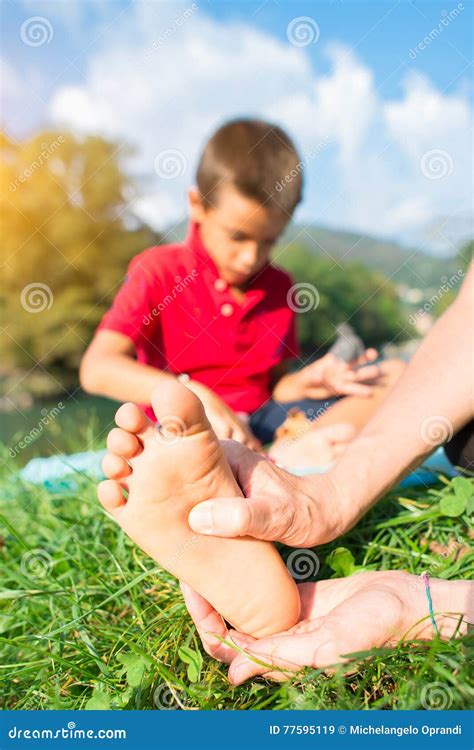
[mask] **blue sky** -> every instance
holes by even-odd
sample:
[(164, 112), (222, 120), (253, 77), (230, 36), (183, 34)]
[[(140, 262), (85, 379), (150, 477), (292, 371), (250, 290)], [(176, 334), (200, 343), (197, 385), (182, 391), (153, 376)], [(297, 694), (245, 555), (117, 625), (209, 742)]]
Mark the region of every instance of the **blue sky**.
[[(134, 210), (160, 229), (181, 218), (186, 210), (185, 196), (202, 142), (227, 117), (245, 114), (261, 116), (281, 123), (294, 136), (306, 163), (306, 196), (296, 219), (393, 238), (438, 252), (454, 253), (457, 242), (470, 231), (472, 112), (472, 3), (386, 0), (309, 2), (275, 0), (248, 2), (205, 0), (174, 2), (108, 0), (82, 1), (3, 0), (3, 34), (1, 60), (4, 94), (2, 109), (5, 129), (18, 139), (43, 126), (66, 127), (83, 134), (98, 132), (120, 144), (133, 143), (137, 155), (123, 164), (135, 176), (139, 190), (133, 200)], [(160, 163), (167, 157), (178, 162), (175, 176), (163, 173)]]

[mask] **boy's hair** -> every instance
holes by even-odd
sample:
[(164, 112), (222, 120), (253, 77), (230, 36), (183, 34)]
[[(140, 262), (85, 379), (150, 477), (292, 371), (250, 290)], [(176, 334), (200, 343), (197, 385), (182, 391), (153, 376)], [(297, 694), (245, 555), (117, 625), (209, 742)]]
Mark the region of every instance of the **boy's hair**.
[(215, 202), (220, 187), (229, 183), (245, 196), (253, 199), (266, 206), (277, 208), (291, 216), (302, 195), (302, 164), (293, 142), (285, 132), (276, 125), (256, 119), (236, 119), (226, 123), (215, 132), (205, 146), (198, 165), (196, 178), (199, 191), (204, 201), (211, 206)]

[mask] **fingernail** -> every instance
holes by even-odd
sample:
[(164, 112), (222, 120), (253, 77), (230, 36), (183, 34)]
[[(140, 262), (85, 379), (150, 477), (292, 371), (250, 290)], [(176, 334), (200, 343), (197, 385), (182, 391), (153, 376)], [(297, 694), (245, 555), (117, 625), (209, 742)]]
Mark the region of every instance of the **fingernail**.
[(194, 507), (189, 514), (189, 523), (192, 529), (203, 534), (214, 534), (214, 524), (213, 519), (214, 503), (210, 502), (204, 502)]

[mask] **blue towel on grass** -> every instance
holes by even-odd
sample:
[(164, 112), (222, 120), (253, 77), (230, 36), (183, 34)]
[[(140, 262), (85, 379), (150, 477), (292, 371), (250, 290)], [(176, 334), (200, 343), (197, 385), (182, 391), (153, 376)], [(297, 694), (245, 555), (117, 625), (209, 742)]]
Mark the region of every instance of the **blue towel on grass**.
[[(104, 478), (101, 468), (101, 462), (106, 450), (90, 451), (67, 455), (59, 455), (46, 458), (36, 458), (31, 460), (22, 470), (20, 474), (22, 479), (33, 484), (42, 484), (53, 492), (77, 489), (77, 475), (84, 475), (94, 481)], [(440, 473), (451, 478), (459, 473), (447, 458), (442, 448), (438, 448), (418, 469), (402, 480), (399, 486), (403, 488), (435, 484)], [(302, 476), (311, 474), (324, 473), (331, 467), (314, 467), (301, 470), (293, 470), (292, 473)]]

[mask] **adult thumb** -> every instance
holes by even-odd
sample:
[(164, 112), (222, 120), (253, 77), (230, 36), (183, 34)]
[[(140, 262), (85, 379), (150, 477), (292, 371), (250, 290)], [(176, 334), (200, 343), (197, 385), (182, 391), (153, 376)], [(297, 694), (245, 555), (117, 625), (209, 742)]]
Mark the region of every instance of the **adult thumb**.
[(201, 502), (191, 510), (188, 519), (189, 524), (193, 531), (206, 535), (214, 535), (228, 537), (237, 537), (255, 533), (252, 527), (252, 513), (246, 498), (222, 498)]

